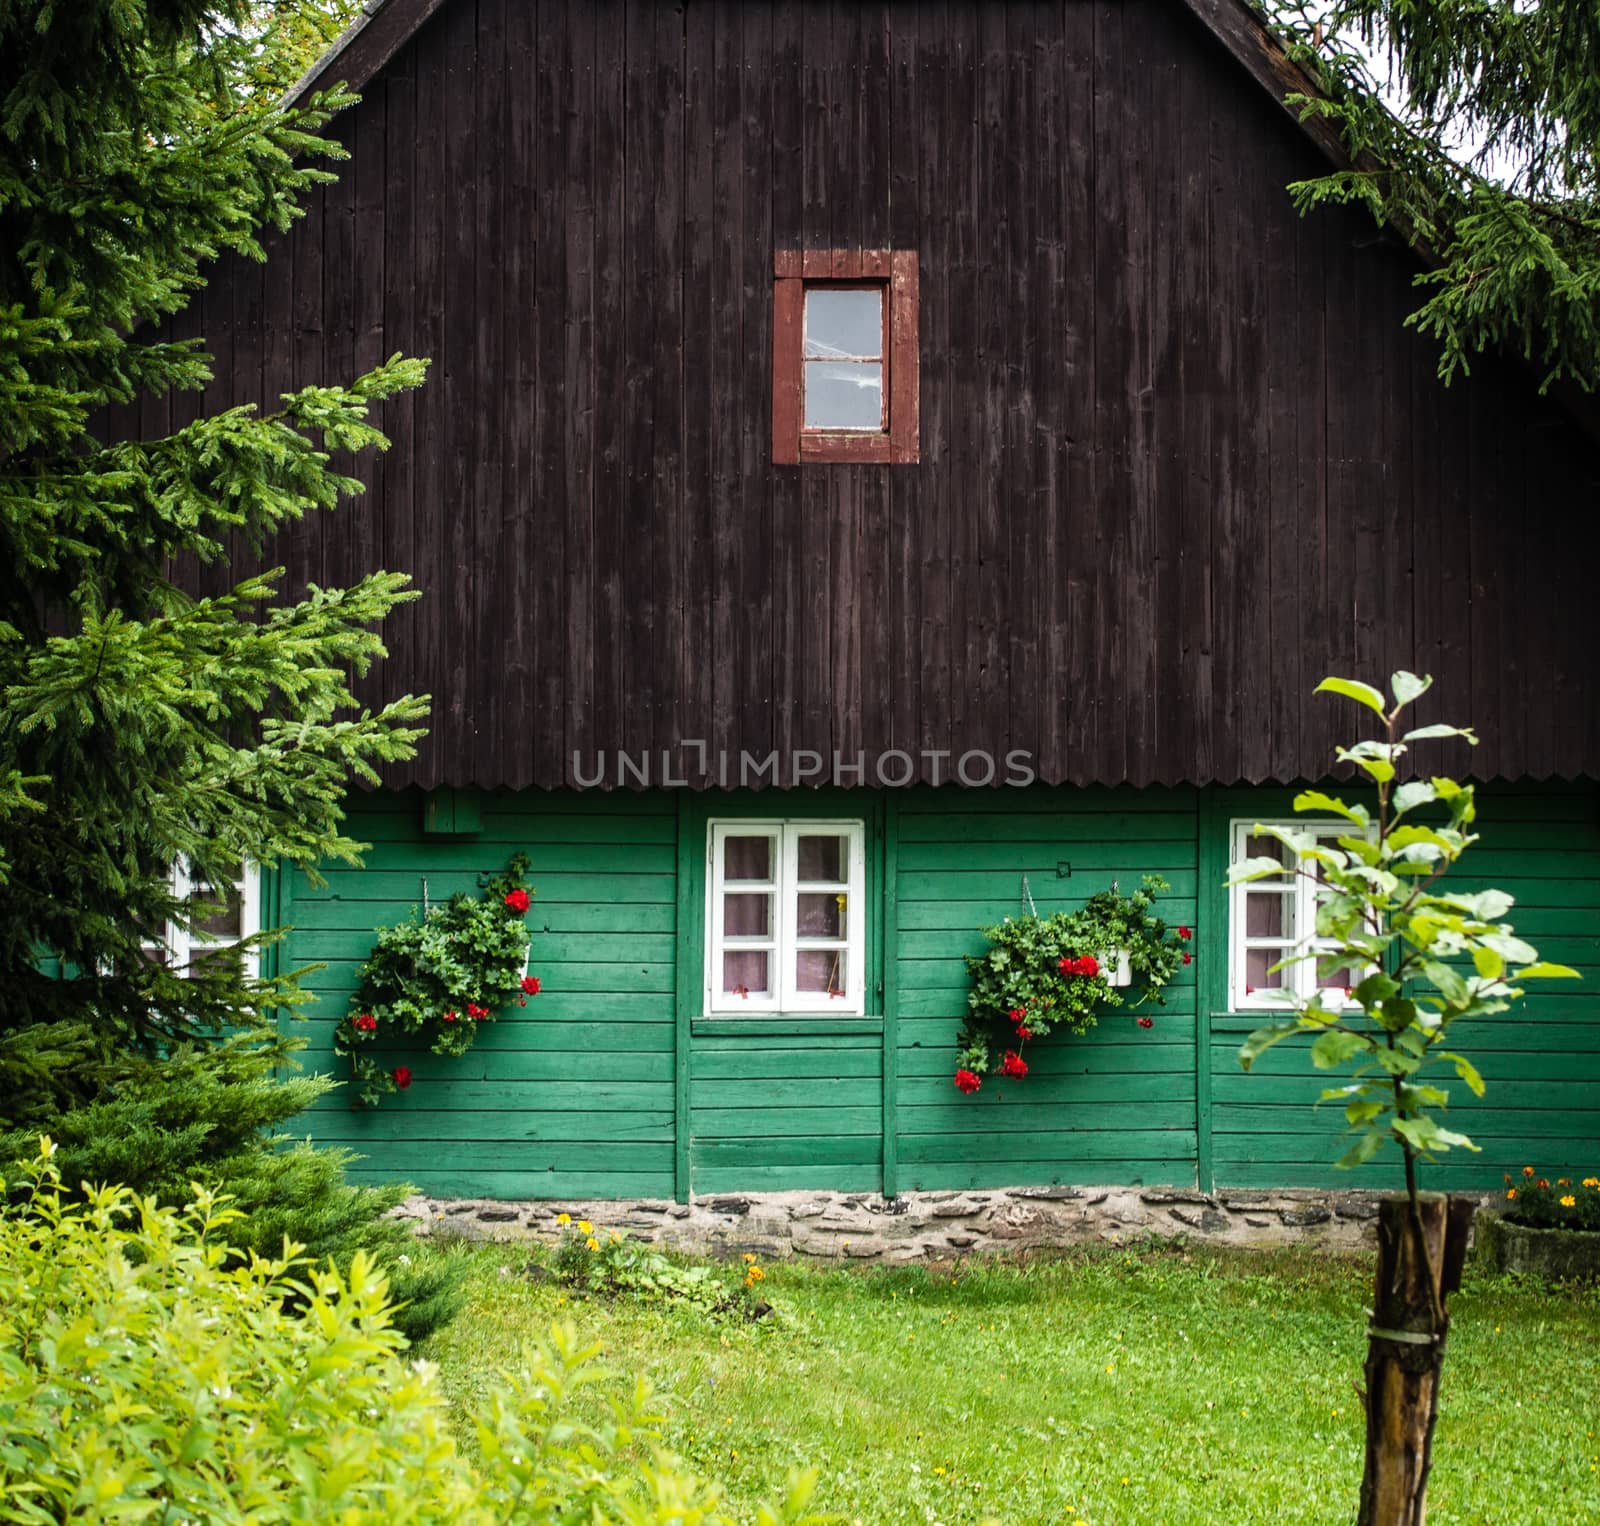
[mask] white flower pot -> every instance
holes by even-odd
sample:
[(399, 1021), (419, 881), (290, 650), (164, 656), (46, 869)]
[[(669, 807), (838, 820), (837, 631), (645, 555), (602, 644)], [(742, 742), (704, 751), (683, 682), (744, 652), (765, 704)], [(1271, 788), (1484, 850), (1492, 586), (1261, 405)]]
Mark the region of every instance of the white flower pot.
[(1125, 949), (1113, 949), (1107, 951), (1101, 958), (1102, 967), (1110, 985), (1114, 987), (1129, 987), (1133, 979), (1130, 950)]

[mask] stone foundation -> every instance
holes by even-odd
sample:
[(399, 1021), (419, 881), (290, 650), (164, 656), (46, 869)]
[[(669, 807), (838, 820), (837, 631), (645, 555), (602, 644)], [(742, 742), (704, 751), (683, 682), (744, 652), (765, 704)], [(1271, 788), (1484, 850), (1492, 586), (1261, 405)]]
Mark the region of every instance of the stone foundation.
[(1374, 1245), (1378, 1195), (1369, 1192), (1308, 1190), (1202, 1192), (1174, 1188), (1028, 1187), (982, 1191), (909, 1192), (889, 1201), (875, 1194), (808, 1191), (707, 1196), (686, 1204), (657, 1200), (590, 1200), (515, 1202), (411, 1198), (395, 1212), (416, 1222), (417, 1231), (486, 1239), (554, 1239), (560, 1213), (663, 1246), (712, 1256), (754, 1252), (768, 1258), (798, 1257), (901, 1262), (1032, 1248), (1089, 1244), (1122, 1245), (1148, 1237), (1187, 1238), (1197, 1243), (1260, 1248), (1299, 1244), (1339, 1251), (1358, 1251)]

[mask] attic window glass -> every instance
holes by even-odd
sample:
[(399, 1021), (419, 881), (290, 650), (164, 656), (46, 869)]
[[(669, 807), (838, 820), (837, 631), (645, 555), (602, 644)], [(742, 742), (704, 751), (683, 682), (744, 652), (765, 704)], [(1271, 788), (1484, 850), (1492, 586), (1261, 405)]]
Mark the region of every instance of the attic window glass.
[(915, 463), (918, 459), (919, 440), (917, 255), (909, 250), (785, 250), (775, 255), (773, 375), (773, 462), (780, 464), (825, 463)]
[(882, 432), (886, 425), (885, 362), (888, 299), (887, 283), (855, 287), (807, 284), (804, 289), (804, 348), (803, 371), (804, 426), (808, 430), (866, 430)]

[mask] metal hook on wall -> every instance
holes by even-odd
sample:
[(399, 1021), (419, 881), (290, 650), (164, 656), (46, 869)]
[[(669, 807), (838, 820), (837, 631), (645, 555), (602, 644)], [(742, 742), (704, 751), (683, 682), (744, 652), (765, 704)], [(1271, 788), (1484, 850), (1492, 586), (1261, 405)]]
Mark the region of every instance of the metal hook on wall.
[(1028, 877), (1024, 874), (1021, 878), (1021, 892), (1023, 909), (1026, 914), (1034, 917), (1038, 915), (1035, 902), (1032, 893)]

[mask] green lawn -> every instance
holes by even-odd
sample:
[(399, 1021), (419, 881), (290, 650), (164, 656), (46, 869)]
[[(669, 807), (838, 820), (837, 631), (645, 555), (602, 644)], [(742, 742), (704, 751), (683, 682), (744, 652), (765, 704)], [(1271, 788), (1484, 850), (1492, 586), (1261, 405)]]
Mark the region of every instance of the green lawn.
[[(608, 1366), (645, 1376), (667, 1396), (666, 1443), (748, 1506), (798, 1463), (821, 1469), (817, 1506), (856, 1523), (1157, 1523), (1161, 1526), (1323, 1523), (1352, 1519), (1360, 1468), (1361, 1420), (1353, 1389), (1363, 1355), (1367, 1263), (1290, 1254), (1250, 1257), (1172, 1250), (867, 1270), (772, 1264), (765, 1286), (785, 1317), (739, 1328), (674, 1308), (568, 1297), (558, 1286), (524, 1277), (529, 1251), (505, 1246), (458, 1250), (474, 1263), (470, 1308), (426, 1346), (454, 1398), (470, 1400), (519, 1345), (565, 1314), (604, 1346)], [(1600, 1295), (1476, 1280), (1457, 1296), (1430, 1494), (1430, 1523), (1600, 1523)]]

